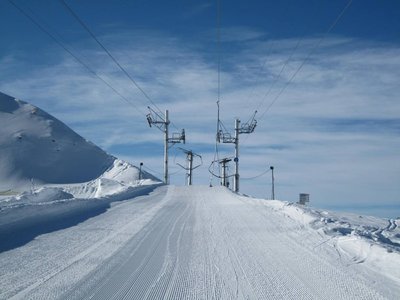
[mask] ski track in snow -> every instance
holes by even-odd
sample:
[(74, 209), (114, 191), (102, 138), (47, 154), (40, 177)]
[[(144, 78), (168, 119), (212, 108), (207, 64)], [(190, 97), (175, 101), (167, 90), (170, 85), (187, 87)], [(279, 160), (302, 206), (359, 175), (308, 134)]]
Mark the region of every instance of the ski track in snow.
[[(0, 254), (0, 266), (1, 272), (0, 298), (23, 299), (345, 299), (398, 299), (400, 292), (399, 278), (386, 278), (363, 264), (362, 259), (355, 264), (341, 252), (339, 240), (280, 213), (261, 202), (233, 194), (223, 188), (162, 186), (158, 188), (151, 194), (116, 204), (106, 213), (69, 228), (41, 236), (25, 246)], [(396, 230), (396, 221), (390, 220), (386, 230)]]

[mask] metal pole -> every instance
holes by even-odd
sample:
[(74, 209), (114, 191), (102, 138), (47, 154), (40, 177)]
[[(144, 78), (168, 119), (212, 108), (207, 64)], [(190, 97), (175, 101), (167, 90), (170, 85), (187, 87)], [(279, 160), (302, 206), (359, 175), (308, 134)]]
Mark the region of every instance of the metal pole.
[(142, 178), (142, 170), (143, 162), (140, 162), (139, 175), (139, 180), (143, 179)]
[(222, 165), (221, 176), (221, 180), (220, 184), (223, 186), (225, 186), (225, 162), (224, 160), (219, 163)]
[(239, 135), (240, 121), (241, 120), (237, 119), (235, 121), (235, 160), (234, 158), (235, 163), (235, 167), (234, 186), (234, 192), (239, 192)]
[(228, 161), (229, 160), (225, 159), (221, 161), (222, 165), (222, 172), (221, 181), (221, 185), (227, 187), (227, 175), (226, 171), (227, 167), (226, 164)]
[(226, 162), (224, 159), (222, 167), (222, 185), (226, 187), (227, 186), (226, 179)]
[(168, 110), (166, 110), (165, 113), (165, 120), (164, 139), (164, 183), (167, 184), (169, 183), (168, 172), (168, 131), (169, 121), (168, 114)]
[(188, 185), (192, 185), (192, 176), (193, 160), (193, 152), (189, 151), (191, 152), (188, 152), (188, 156), (187, 157), (189, 166), (188, 167), (188, 172), (189, 170), (188, 177)]
[[(219, 100), (217, 102), (218, 111), (217, 112), (217, 129), (216, 140), (219, 144), (221, 138), (219, 134), (220, 124), (220, 115)], [(216, 146), (217, 148), (217, 144), (216, 142)]]
[(274, 184), (274, 168), (272, 165), (270, 168), (272, 172), (272, 192), (271, 196), (272, 200), (275, 200)]

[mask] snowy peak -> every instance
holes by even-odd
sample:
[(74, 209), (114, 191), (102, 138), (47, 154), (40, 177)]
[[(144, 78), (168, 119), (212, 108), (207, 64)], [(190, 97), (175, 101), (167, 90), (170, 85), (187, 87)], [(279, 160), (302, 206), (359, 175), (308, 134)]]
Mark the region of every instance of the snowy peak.
[(0, 92), (0, 190), (17, 189), (27, 184), (32, 180), (38, 183), (72, 183), (85, 182), (96, 178), (112, 166), (115, 159), (93, 144), (87, 141), (60, 121), (42, 110), (30, 104), (13, 98)]

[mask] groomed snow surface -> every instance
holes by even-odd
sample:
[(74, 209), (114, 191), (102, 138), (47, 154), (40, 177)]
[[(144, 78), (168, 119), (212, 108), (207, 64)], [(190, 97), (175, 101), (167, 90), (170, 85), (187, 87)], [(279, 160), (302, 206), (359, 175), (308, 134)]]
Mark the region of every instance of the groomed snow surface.
[[(400, 253), (398, 220), (387, 220), (319, 211), (280, 201), (253, 199), (235, 194), (222, 187), (183, 187), (147, 185), (146, 189), (131, 195), (128, 200), (116, 199), (112, 196), (82, 200), (66, 200), (62, 203), (80, 203), (92, 208), (95, 203), (108, 202), (101, 212), (86, 216), (87, 211), (81, 207), (73, 215), (77, 220), (76, 224), (65, 226), (48, 233), (40, 233), (20, 245), (0, 253), (0, 299), (13, 299), (400, 299)], [(67, 222), (58, 209), (64, 205), (56, 201), (41, 206), (54, 207), (54, 213), (62, 218), (50, 220), (48, 225)], [(9, 207), (7, 211), (14, 211), (14, 217), (24, 213), (26, 205)], [(17, 236), (20, 232), (14, 227), (7, 227)], [(35, 207), (40, 215), (39, 206), (31, 203), (30, 208)]]

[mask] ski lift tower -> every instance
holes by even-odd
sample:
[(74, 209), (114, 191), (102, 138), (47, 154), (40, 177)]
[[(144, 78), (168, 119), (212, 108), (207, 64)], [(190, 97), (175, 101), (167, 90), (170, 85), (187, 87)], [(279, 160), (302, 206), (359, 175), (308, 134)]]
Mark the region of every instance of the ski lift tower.
[(185, 131), (186, 130), (182, 129), (181, 133), (173, 133), (172, 137), (169, 137), (169, 125), (170, 123), (168, 110), (165, 111), (164, 118), (159, 114), (149, 107), (148, 108), (150, 112), (146, 115), (147, 120), (150, 127), (154, 126), (164, 133), (164, 183), (167, 184), (169, 183), (168, 166), (168, 154), (169, 144), (175, 145), (174, 144), (183, 142), (185, 145)]
[[(178, 163), (176, 164), (178, 165), (187, 171), (187, 175), (186, 173), (187, 179), (187, 185), (192, 185), (193, 170), (201, 166), (203, 162), (202, 159), (201, 155), (195, 153), (191, 150), (187, 150), (182, 148), (178, 148), (181, 150), (187, 155), (187, 165), (186, 167)], [(195, 166), (193, 166), (193, 163), (194, 157), (198, 157), (200, 159), (200, 163)]]
[(223, 158), (225, 159), (222, 159), (218, 162), (222, 165), (222, 169), (221, 184), (222, 186), (229, 187), (228, 180), (227, 181), (228, 175), (227, 170), (228, 166), (226, 165), (232, 160), (228, 158)]
[[(255, 111), (252, 117), (249, 121), (242, 125), (240, 125), (241, 121), (237, 118), (235, 120), (235, 135), (233, 138), (230, 133), (222, 130), (220, 125), (221, 123), (219, 119), (218, 120), (217, 142), (227, 143), (231, 143), (235, 144), (235, 155), (234, 159), (235, 165), (234, 183), (233, 191), (239, 192), (239, 178), (240, 180), (239, 171), (239, 134), (249, 134), (253, 132), (257, 124), (255, 117), (257, 111)], [(219, 117), (219, 104), (218, 106), (218, 119)]]

